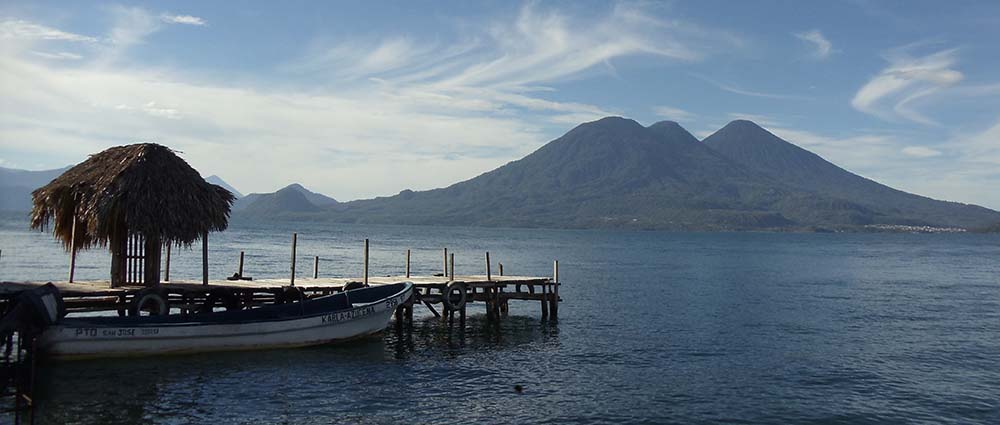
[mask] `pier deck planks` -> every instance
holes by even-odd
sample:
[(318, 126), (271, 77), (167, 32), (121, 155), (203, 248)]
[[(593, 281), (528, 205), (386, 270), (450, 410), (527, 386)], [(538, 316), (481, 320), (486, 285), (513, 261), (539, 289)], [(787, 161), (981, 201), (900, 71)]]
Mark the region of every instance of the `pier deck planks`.
[[(110, 280), (101, 280), (97, 281), (77, 281), (73, 283), (55, 281), (51, 282), (66, 296), (110, 296), (144, 288), (140, 286), (125, 286), (111, 289)], [(514, 284), (539, 284), (551, 283), (550, 277), (517, 276), (491, 276), (489, 281), (485, 275), (458, 275), (454, 281), (464, 282), (470, 287), (493, 286), (504, 286)], [(257, 289), (266, 290), (279, 289), (290, 284), (290, 278), (282, 279), (260, 279), (248, 281), (209, 280), (208, 287), (222, 287), (238, 289)], [(413, 282), (416, 287), (439, 287), (447, 285), (451, 280), (442, 276), (369, 276), (369, 283), (373, 285), (381, 285), (407, 281)], [(304, 278), (296, 277), (295, 286), (307, 291), (338, 290), (349, 282), (363, 282), (363, 278)], [(0, 295), (8, 295), (43, 285), (48, 282), (5, 282), (0, 282)], [(165, 288), (188, 289), (204, 289), (204, 284), (199, 281), (171, 281), (160, 284)]]

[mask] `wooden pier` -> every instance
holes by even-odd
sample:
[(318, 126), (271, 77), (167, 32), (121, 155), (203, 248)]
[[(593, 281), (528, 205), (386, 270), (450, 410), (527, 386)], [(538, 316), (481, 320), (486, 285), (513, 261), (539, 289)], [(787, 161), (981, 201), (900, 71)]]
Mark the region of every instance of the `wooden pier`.
[[(146, 291), (155, 290), (164, 295), (171, 309), (179, 309), (182, 314), (212, 308), (250, 308), (264, 304), (290, 302), (302, 297), (311, 298), (363, 286), (366, 278), (299, 278), (294, 279), (261, 279), (248, 281), (210, 280), (206, 284), (202, 282), (174, 281), (161, 283), (158, 288), (139, 286), (112, 287), (110, 281), (52, 282), (60, 291), (65, 301), (68, 313), (103, 311), (118, 311), (121, 315), (129, 314), (135, 300)], [(534, 301), (539, 303), (542, 319), (558, 318), (558, 283), (554, 277), (465, 275), (451, 277), (437, 276), (401, 276), (367, 277), (368, 285), (381, 285), (407, 281), (412, 282), (416, 289), (413, 299), (401, 305), (396, 314), (397, 321), (412, 320), (414, 305), (422, 305), (436, 317), (453, 320), (456, 314), (464, 321), (468, 304), (485, 303), (488, 319), (497, 320), (506, 315), (510, 300)], [(0, 301), (21, 291), (43, 285), (47, 282), (0, 282)]]
[[(122, 316), (140, 314), (145, 307), (136, 303), (145, 294), (152, 292), (166, 300), (167, 314), (177, 311), (182, 314), (249, 308), (272, 303), (285, 303), (372, 285), (384, 285), (407, 281), (414, 283), (414, 296), (398, 308), (396, 314), (397, 324), (412, 320), (414, 306), (422, 305), (436, 317), (452, 321), (457, 313), (462, 324), (466, 317), (468, 303), (485, 303), (488, 320), (499, 320), (508, 314), (510, 300), (539, 302), (542, 320), (558, 318), (559, 296), (559, 262), (553, 261), (553, 276), (506, 276), (503, 272), (503, 264), (498, 262), (499, 274), (495, 276), (489, 252), (485, 252), (485, 275), (455, 275), (455, 253), (443, 248), (442, 273), (432, 276), (411, 276), (410, 249), (406, 250), (405, 274), (397, 276), (369, 276), (369, 239), (363, 241), (363, 274), (356, 278), (319, 278), (320, 257), (314, 255), (311, 277), (296, 277), (298, 233), (292, 233), (291, 238), (290, 274), (286, 278), (243, 279), (246, 252), (240, 251), (236, 272), (233, 277), (221, 280), (209, 280), (207, 257), (207, 237), (203, 237), (202, 281), (170, 281), (171, 246), (164, 247), (164, 281), (155, 285), (132, 284), (116, 285), (110, 280), (74, 281), (75, 249), (70, 250), (68, 281), (35, 282), (0, 282), (0, 312), (21, 291), (51, 283), (55, 285), (63, 296), (68, 313), (115, 311)], [(143, 267), (129, 256), (124, 267), (128, 270), (138, 270)]]

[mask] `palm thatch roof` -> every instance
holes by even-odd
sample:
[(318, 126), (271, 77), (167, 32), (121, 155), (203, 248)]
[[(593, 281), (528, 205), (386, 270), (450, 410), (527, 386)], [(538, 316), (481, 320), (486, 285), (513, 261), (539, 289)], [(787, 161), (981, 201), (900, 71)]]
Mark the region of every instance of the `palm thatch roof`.
[(71, 168), (45, 186), (33, 191), (33, 209), (31, 215), (31, 228), (44, 229), (51, 220), (54, 224), (52, 232), (68, 249), (71, 242), (74, 215), (77, 219), (76, 248), (87, 248), (98, 245), (106, 247), (110, 240), (119, 240), (130, 235), (141, 234), (148, 238), (156, 237), (164, 243), (189, 245), (208, 231), (225, 231), (234, 197), (227, 189), (206, 182), (199, 173), (167, 147), (150, 142), (114, 147), (93, 155), (85, 161)]

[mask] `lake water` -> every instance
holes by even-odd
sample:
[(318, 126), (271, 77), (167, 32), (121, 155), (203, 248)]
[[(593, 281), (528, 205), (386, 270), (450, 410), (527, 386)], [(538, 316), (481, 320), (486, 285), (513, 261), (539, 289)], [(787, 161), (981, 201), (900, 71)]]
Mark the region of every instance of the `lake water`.
[[(299, 232), (299, 276), (311, 275), (312, 255), (322, 257), (320, 274), (360, 275), (363, 238), (372, 239), (372, 274), (402, 273), (405, 249), (412, 249), (415, 274), (440, 272), (442, 246), (456, 253), (456, 273), (482, 273), (485, 250), (511, 274), (551, 275), (552, 259), (560, 259), (563, 300), (558, 322), (541, 322), (538, 303), (511, 303), (511, 315), (497, 330), (485, 324), (483, 306), (475, 306), (464, 332), (448, 329), (420, 309), (412, 332), (389, 331), (382, 337), (343, 346), (163, 358), (42, 364), (37, 419), (48, 423), (436, 423), (1000, 423), (1000, 237), (993, 235), (694, 233), (630, 232), (337, 225), (300, 223), (235, 223), (227, 232), (211, 235), (210, 261), (213, 278), (234, 273), (239, 250), (247, 252), (246, 275), (275, 277), (288, 275), (291, 232)], [(22, 218), (8, 216), (0, 222), (0, 280), (65, 279), (68, 257), (48, 234), (27, 232)], [(174, 250), (172, 278), (200, 279), (200, 250)], [(98, 250), (80, 255), (78, 278), (106, 278), (109, 258)]]

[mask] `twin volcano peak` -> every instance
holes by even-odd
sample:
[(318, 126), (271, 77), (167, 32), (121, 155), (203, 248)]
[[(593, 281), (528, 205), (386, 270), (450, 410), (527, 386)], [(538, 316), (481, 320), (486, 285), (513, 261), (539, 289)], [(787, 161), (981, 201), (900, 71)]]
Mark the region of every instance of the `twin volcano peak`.
[(355, 223), (580, 228), (629, 228), (677, 230), (804, 229), (861, 229), (870, 224), (931, 226), (972, 228), (1000, 222), (1000, 213), (980, 207), (933, 200), (892, 189), (847, 171), (802, 148), (789, 143), (749, 120), (734, 120), (701, 142), (673, 120), (658, 122), (647, 127), (624, 117), (608, 117), (579, 125), (525, 157), (471, 179), (444, 188), (425, 191), (403, 191), (399, 195), (343, 203), (334, 208), (315, 209), (297, 202), (301, 211), (334, 221)]

